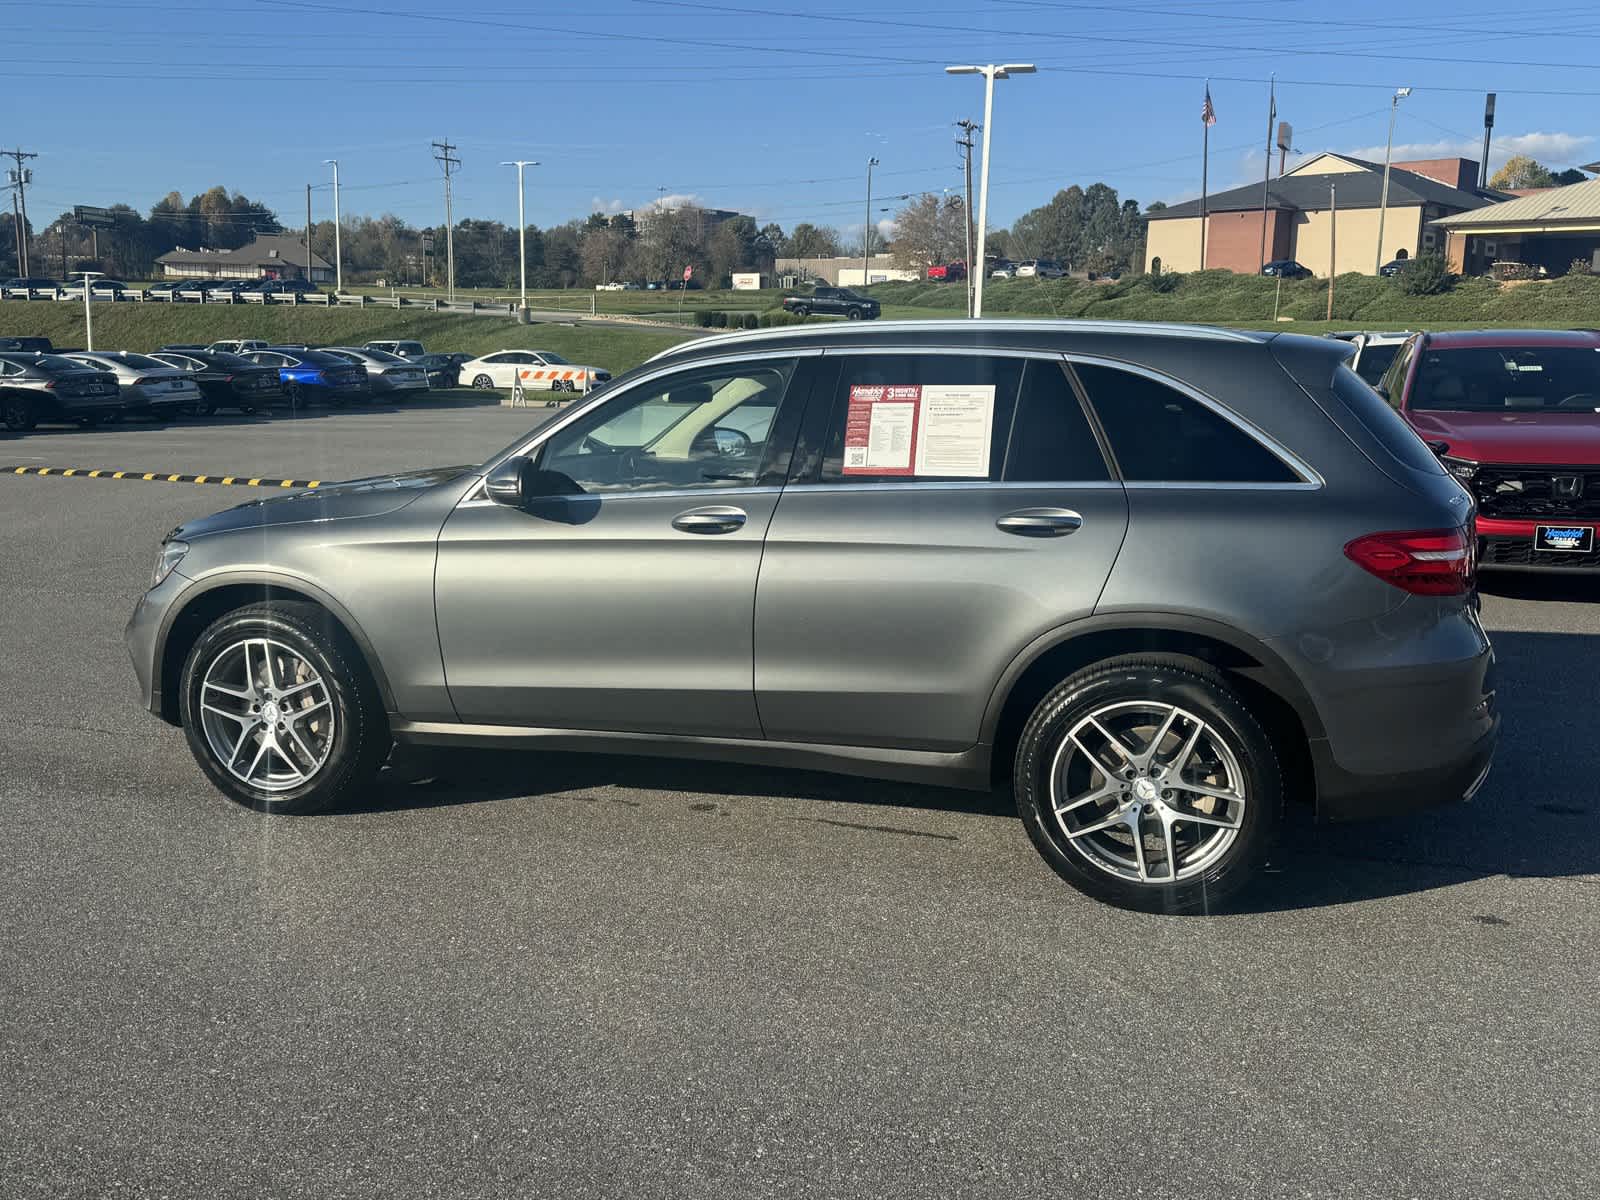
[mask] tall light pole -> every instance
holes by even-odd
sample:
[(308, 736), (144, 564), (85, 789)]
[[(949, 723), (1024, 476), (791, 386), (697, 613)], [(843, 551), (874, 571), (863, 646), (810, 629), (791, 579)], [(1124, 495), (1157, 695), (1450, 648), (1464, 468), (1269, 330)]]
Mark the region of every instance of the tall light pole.
[(1389, 187), (1393, 138), (1399, 100), (1410, 95), (1412, 88), (1403, 86), (1395, 91), (1391, 104), (1391, 112), (1385, 158), (1380, 204), (1375, 275), (1380, 274), (1384, 261), (1383, 239)]
[(868, 158), (867, 169), (866, 212), (863, 234), (863, 274), (862, 287), (868, 286), (869, 281), (869, 268), (872, 226), (871, 207), (872, 172), (874, 167), (880, 164), (880, 160), (874, 156)]
[(526, 323), (528, 318), (525, 202), (524, 172), (526, 167), (541, 165), (535, 160), (503, 160), (500, 165), (509, 165), (517, 167), (518, 194), (520, 282), (520, 294), (519, 321)]
[(342, 292), (342, 265), (339, 179), (339, 163), (337, 159), (328, 159), (323, 162), (333, 166), (333, 185), (336, 283), (335, 294)]
[(76, 273), (81, 275), (84, 288), (85, 314), (86, 327), (85, 338), (85, 349), (89, 352), (94, 351), (92, 327), (92, 283), (93, 279), (105, 276), (103, 272), (95, 271), (85, 271)]
[(958, 75), (980, 74), (985, 77), (985, 108), (983, 126), (983, 144), (977, 236), (978, 241), (974, 263), (969, 263), (969, 275), (974, 266), (977, 272), (973, 302), (973, 318), (981, 317), (986, 269), (986, 243), (990, 156), (992, 135), (994, 80), (1008, 78), (1012, 75), (1035, 73), (1036, 67), (1032, 64), (990, 64), (945, 67), (947, 74)]

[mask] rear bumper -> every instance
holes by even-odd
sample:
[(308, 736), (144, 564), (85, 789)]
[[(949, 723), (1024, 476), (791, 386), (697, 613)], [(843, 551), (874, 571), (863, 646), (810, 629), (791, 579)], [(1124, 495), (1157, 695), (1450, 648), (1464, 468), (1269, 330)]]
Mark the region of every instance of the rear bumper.
[(1317, 780), (1317, 818), (1334, 822), (1369, 820), (1409, 813), (1445, 804), (1464, 802), (1473, 798), (1489, 774), (1498, 740), (1501, 718), (1495, 713), (1489, 731), (1463, 753), (1450, 762), (1424, 770), (1378, 776), (1353, 774), (1336, 764), (1325, 740), (1317, 739), (1310, 744)]

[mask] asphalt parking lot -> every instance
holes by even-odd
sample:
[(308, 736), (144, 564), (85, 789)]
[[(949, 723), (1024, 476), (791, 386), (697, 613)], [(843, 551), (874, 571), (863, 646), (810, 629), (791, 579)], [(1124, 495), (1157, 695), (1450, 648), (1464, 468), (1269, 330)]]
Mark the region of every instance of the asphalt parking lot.
[[(1029, 845), (1004, 798), (800, 773), (646, 760), (461, 753), (391, 779), (363, 810), (269, 821), (232, 807), (205, 783), (178, 733), (141, 710), (121, 633), (163, 533), (182, 520), (255, 497), (242, 487), (0, 474), (5, 553), (0, 595), (0, 1189), (3, 1196), (1322, 1197), (1592, 1196), (1600, 1184), (1595, 946), (1600, 945), (1600, 748), (1594, 735), (1600, 584), (1533, 578), (1490, 582), (1483, 613), (1497, 644), (1506, 732), (1496, 769), (1474, 805), (1374, 825), (1296, 832), (1246, 910), (1205, 918), (1142, 917), (1093, 903), (1056, 880)], [(463, 403), (400, 410), (0, 436), (0, 464), (334, 480), (430, 463), (478, 461), (545, 415)]]

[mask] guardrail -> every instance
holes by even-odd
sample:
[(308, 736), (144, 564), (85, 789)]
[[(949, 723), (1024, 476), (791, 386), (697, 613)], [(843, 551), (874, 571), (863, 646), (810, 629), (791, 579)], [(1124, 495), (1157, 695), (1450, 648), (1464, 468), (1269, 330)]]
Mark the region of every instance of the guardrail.
[[(451, 301), (434, 297), (414, 298), (395, 295), (387, 297), (358, 294), (310, 293), (247, 293), (241, 296), (230, 293), (218, 296), (192, 297), (153, 295), (133, 288), (119, 293), (95, 295), (93, 303), (242, 304), (305, 306), (329, 308), (340, 307), (407, 309), (474, 315), (498, 316), (515, 315), (516, 307), (514, 303), (470, 300)], [(2, 296), (6, 300), (52, 301), (82, 303), (82, 291), (69, 295), (65, 289), (7, 289)]]

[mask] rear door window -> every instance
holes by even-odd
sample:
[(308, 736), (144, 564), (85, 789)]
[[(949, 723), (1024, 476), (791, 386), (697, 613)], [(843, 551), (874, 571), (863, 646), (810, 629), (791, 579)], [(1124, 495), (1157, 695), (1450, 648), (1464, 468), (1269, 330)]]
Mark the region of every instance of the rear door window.
[(1004, 469), (1007, 441), (1026, 360), (1008, 357), (887, 353), (840, 356), (821, 466), (821, 482), (851, 484), (902, 480), (999, 481)]
[(1126, 482), (1265, 484), (1301, 482), (1299, 475), (1256, 438), (1200, 401), (1164, 383), (1135, 372), (1099, 365), (1079, 364), (1075, 367), (1104, 429)]

